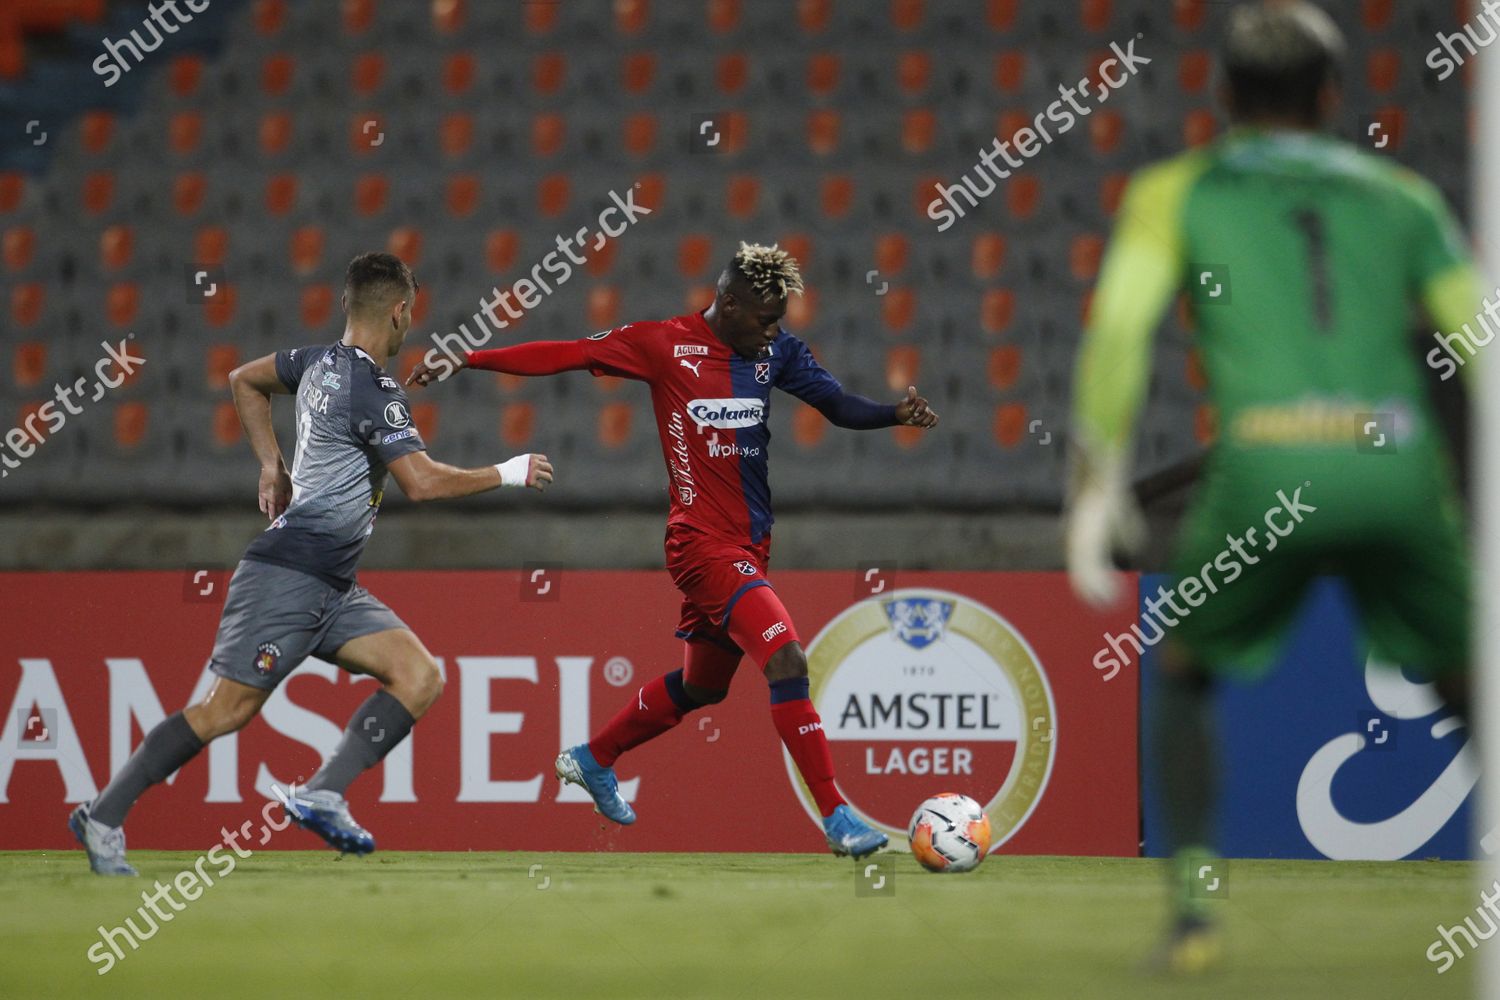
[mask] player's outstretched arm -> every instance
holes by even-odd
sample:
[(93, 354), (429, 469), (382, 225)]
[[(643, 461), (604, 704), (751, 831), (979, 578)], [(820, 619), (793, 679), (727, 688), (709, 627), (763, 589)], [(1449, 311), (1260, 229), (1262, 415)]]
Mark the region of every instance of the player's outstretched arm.
[[(498, 349), (469, 352), (457, 369), (473, 368), (521, 376), (540, 376), (585, 369), (590, 366), (583, 344), (577, 341), (537, 341)], [(424, 361), (418, 363), (406, 381), (407, 385), (425, 386), (446, 376), (446, 360), (441, 364), (431, 367)]]
[(258, 508), (272, 520), (283, 514), (291, 500), (292, 484), (271, 419), (271, 395), (291, 392), (276, 372), (275, 355), (267, 355), (238, 367), (229, 374), (228, 379), (236, 411), (261, 468), (258, 495)]
[(915, 386), (909, 386), (907, 396), (895, 405), (881, 404), (860, 395), (839, 390), (831, 395), (824, 395), (811, 403), (832, 423), (842, 428), (859, 430), (878, 429), (899, 425), (914, 426), (926, 429), (937, 425), (938, 417), (927, 399), (918, 395)]
[(424, 450), (406, 454), (390, 463), (389, 468), (405, 495), (415, 502), (464, 497), (502, 487), (530, 487), (542, 492), (553, 480), (553, 466), (544, 454), (522, 454), (497, 465), (470, 469), (456, 467), (435, 461)]

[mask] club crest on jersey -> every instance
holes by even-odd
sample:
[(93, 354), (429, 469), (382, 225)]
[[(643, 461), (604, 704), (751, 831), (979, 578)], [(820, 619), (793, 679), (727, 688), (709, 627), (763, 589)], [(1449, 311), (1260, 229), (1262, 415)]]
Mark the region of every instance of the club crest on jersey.
[(678, 344), (674, 346), (673, 358), (680, 358), (686, 356), (706, 356), (710, 353), (707, 345), (696, 345)]
[(734, 563), (735, 568), (743, 575), (748, 576), (752, 576), (756, 574), (757, 570), (753, 563), (747, 560), (742, 560)]
[(391, 427), (399, 429), (407, 426), (410, 422), (410, 417), (403, 403), (399, 401), (393, 401), (384, 408), (384, 414), (386, 421)]
[(278, 645), (272, 642), (263, 642), (257, 646), (254, 666), (257, 672), (263, 676), (268, 676), (273, 673), (282, 654)]
[(756, 382), (762, 384), (769, 384), (771, 372), (771, 363), (768, 361), (758, 361), (755, 365), (754, 377)]
[(341, 388), (341, 377), (339, 372), (335, 371), (327, 371), (322, 374), (321, 387), (337, 390)]
[(898, 638), (913, 648), (919, 650), (942, 638), (955, 606), (951, 601), (915, 599), (907, 598), (887, 602), (884, 607), (892, 628)]

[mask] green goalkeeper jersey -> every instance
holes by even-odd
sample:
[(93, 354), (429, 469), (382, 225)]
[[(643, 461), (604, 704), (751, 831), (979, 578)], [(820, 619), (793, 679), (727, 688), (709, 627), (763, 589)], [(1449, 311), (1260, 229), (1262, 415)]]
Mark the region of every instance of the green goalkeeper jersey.
[(1176, 293), (1186, 292), (1197, 321), (1199, 350), (1217, 412), (1220, 443), (1235, 448), (1353, 449), (1372, 413), (1382, 418), (1369, 434), (1388, 433), (1400, 445), (1434, 442), (1419, 366), (1407, 342), (1419, 307), (1447, 331), (1475, 321), (1477, 284), (1458, 230), (1436, 189), (1415, 174), (1340, 141), (1307, 132), (1233, 132), (1214, 144), (1140, 171), (1128, 187), (1094, 301), (1075, 388), (1076, 426), (1091, 446), (1120, 449), (1128, 442), (1148, 382), (1151, 337)]

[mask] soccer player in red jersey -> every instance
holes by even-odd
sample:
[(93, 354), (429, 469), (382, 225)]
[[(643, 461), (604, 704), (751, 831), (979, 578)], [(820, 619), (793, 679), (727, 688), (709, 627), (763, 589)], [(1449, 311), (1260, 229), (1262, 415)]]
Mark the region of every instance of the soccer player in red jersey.
[[(836, 854), (860, 857), (884, 847), (888, 838), (856, 817), (838, 791), (828, 741), (810, 698), (806, 659), (795, 626), (766, 576), (772, 520), (767, 474), (769, 391), (778, 387), (811, 405), (837, 426), (866, 430), (902, 424), (930, 429), (939, 418), (912, 386), (902, 401), (886, 406), (844, 391), (800, 340), (780, 328), (789, 295), (803, 291), (797, 261), (779, 247), (743, 244), (718, 279), (714, 302), (705, 311), (658, 322), (631, 323), (578, 341), (538, 342), (468, 353), (463, 366), (530, 377), (577, 370), (647, 382), (669, 475), (670, 513), (666, 538), (666, 566), (684, 599), (676, 635), (684, 640), (684, 667), (648, 682), (590, 742), (563, 751), (555, 761), (558, 778), (584, 786), (603, 815), (622, 824), (634, 823), (635, 812), (619, 793), (613, 765), (622, 753), (675, 727), (690, 711), (722, 701), (741, 658), (747, 654), (760, 666), (770, 687), (772, 721), (820, 809), (829, 845)], [(446, 361), (418, 364), (407, 384), (425, 385), (444, 376)]]

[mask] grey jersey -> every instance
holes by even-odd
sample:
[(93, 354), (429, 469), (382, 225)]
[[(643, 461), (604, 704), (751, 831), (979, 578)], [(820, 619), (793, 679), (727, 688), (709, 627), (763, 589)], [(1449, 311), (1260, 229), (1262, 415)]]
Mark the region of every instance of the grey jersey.
[(356, 568), (378, 512), (390, 462), (426, 447), (412, 422), (406, 396), (398, 382), (383, 371), (366, 352), (340, 343), (278, 352), (275, 356), (276, 375), (296, 396), (296, 447), (292, 468), (293, 498), (289, 508), (247, 548), (244, 558), (300, 570), (345, 590), (354, 582)]

